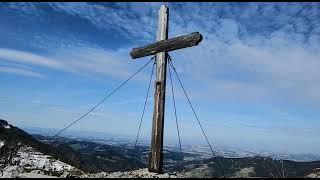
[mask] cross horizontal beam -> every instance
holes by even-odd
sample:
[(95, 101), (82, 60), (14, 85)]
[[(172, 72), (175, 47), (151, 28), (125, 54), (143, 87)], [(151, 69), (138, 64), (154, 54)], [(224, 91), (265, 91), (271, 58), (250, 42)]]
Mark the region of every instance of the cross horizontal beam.
[(133, 48), (130, 53), (130, 56), (134, 59), (143, 57), (156, 54), (157, 53), (166, 51), (166, 52), (184, 48), (198, 45), (202, 40), (202, 35), (198, 32), (194, 32), (190, 34), (178, 37), (165, 40), (159, 41), (155, 43), (140, 47), (136, 48)]

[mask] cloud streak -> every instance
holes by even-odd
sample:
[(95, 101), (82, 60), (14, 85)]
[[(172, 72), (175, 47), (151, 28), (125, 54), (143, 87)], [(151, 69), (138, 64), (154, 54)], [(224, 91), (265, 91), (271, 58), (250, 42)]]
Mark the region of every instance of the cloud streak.
[[(21, 66), (25, 66), (30, 67), (30, 66), (43, 67), (48, 69), (69, 72), (81, 75), (89, 76), (93, 77), (97, 75), (101, 77), (106, 76), (123, 79), (129, 76), (133, 68), (129, 67), (129, 55), (125, 55), (128, 50), (120, 50), (112, 51), (105, 50), (101, 48), (81, 47), (73, 47), (69, 48), (61, 49), (53, 53), (51, 53), (50, 57), (29, 52), (2, 48), (0, 48), (0, 62), (12, 62), (20, 64)], [(144, 74), (140, 75), (140, 79), (144, 79), (146, 78)], [(11, 70), (6, 70), (9, 71), (14, 72)], [(22, 73), (22, 70), (19, 72)]]
[(22, 69), (17, 68), (7, 67), (0, 66), (0, 72), (2, 73), (6, 73), (19, 75), (24, 76), (38, 78), (43, 78), (46, 77), (42, 74), (28, 70)]
[[(152, 15), (153, 11), (141, 4), (135, 3), (131, 4), (113, 3), (111, 4), (115, 7), (109, 6), (111, 3), (104, 5), (97, 3), (87, 3), (84, 2), (80, 3), (49, 3), (49, 6), (57, 11), (66, 13), (70, 15), (77, 16), (83, 18), (92, 23), (96, 27), (104, 30), (108, 30), (112, 29), (129, 39), (135, 39), (138, 37), (143, 37), (148, 40), (155, 39), (153, 28), (150, 29), (150, 27), (154, 27), (156, 21), (152, 20), (148, 16)], [(137, 31), (136, 28), (140, 26), (143, 26), (144, 31)], [(130, 12), (124, 10), (124, 8), (129, 8)]]
[(10, 49), (0, 48), (0, 58), (9, 61), (14, 61), (14, 62), (30, 64), (40, 66), (54, 69), (63, 70), (67, 69), (62, 63), (56, 60), (52, 59), (42, 56), (27, 52), (23, 51), (14, 50)]
[[(278, 97), (285, 95), (289, 101), (293, 99), (310, 103), (319, 104), (320, 99), (316, 92), (320, 88), (315, 81), (319, 81), (319, 74), (316, 67), (319, 67), (319, 46), (320, 40), (319, 3), (203, 3), (169, 3), (170, 11), (170, 36), (176, 36), (195, 31), (199, 31), (204, 35), (204, 39), (200, 46), (172, 53), (175, 58), (185, 60), (177, 62), (180, 72), (189, 81), (196, 80), (210, 91), (197, 93), (207, 95), (207, 99), (214, 97), (227, 97), (237, 99), (238, 95), (231, 90), (234, 86), (243, 95), (240, 99), (256, 101)], [(111, 31), (115, 34), (134, 41), (129, 41), (123, 46), (132, 46), (154, 41), (157, 23), (157, 14), (159, 3), (52, 3), (30, 4), (26, 3), (18, 4), (10, 3), (10, 8), (17, 9), (20, 5), (22, 9), (28, 9), (36, 15), (40, 12), (45, 13), (43, 7), (47, 7), (57, 13), (79, 18), (88, 22), (94, 27), (103, 31)], [(13, 60), (26, 62), (57, 69), (69, 68), (69, 70), (86, 74), (94, 74), (121, 77), (128, 75), (127, 71), (131, 69), (127, 64), (126, 58), (130, 48), (107, 50), (98, 46), (92, 47), (92, 43), (83, 43), (75, 38), (63, 41), (63, 48), (58, 48), (57, 52), (50, 52), (50, 58), (27, 54), (15, 57), (14, 51), (2, 50), (2, 57)], [(52, 44), (56, 51), (62, 38)], [(43, 36), (36, 36), (37, 41), (45, 41)], [(75, 44), (71, 42), (78, 42), (81, 44)]]

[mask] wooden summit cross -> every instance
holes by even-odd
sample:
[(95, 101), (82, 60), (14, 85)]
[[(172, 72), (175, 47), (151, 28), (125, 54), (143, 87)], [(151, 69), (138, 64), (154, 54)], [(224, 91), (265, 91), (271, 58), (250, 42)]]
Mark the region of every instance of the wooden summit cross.
[(152, 44), (137, 48), (133, 48), (129, 55), (134, 59), (147, 56), (156, 54), (156, 77), (155, 84), (154, 105), (153, 118), (152, 131), (151, 148), (151, 152), (149, 155), (149, 165), (148, 169), (150, 172), (163, 173), (162, 169), (163, 165), (163, 137), (164, 121), (165, 99), (166, 80), (167, 62), (167, 52), (175, 50), (189, 47), (198, 45), (202, 40), (202, 36), (200, 33), (196, 32), (186, 35), (170, 39), (168, 39), (168, 17), (169, 11), (168, 6), (162, 5), (158, 13), (159, 17), (158, 21), (158, 25), (157, 42)]

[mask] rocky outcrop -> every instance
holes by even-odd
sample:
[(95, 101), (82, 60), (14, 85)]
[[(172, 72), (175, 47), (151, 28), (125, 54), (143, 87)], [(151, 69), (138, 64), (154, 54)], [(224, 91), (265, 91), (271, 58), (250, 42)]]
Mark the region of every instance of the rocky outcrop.
[(83, 178), (176, 178), (177, 176), (177, 175), (165, 173), (164, 174), (160, 174), (149, 172), (148, 169), (144, 168), (145, 169), (133, 170), (135, 171), (119, 172), (107, 173), (105, 172), (93, 174), (84, 174), (79, 177)]
[(308, 178), (320, 178), (320, 168), (317, 168), (312, 171), (314, 172), (306, 176)]
[(67, 164), (55, 159), (50, 156), (44, 154), (35, 150), (34, 148), (26, 146), (22, 146), (24, 147), (19, 148), (16, 154), (11, 158), (10, 162), (3, 166), (2, 172), (0, 177), (3, 178), (29, 177), (32, 176), (40, 176), (44, 177), (45, 176), (64, 177), (68, 176), (71, 172), (78, 171), (82, 173), (81, 171)]

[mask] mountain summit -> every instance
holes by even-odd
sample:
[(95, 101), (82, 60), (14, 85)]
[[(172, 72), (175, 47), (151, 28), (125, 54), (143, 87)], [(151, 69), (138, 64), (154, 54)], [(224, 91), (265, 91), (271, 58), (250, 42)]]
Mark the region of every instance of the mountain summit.
[(22, 130), (18, 128), (13, 126), (4, 120), (0, 120), (0, 173), (1, 177), (43, 177), (52, 176), (67, 177), (71, 173), (76, 172), (81, 173), (80, 170), (66, 163), (57, 159), (61, 159), (67, 162), (71, 162), (71, 159), (76, 158), (75, 156), (69, 156), (71, 157), (63, 156), (60, 152), (64, 150), (59, 150), (55, 147), (45, 144), (37, 140), (27, 133)]
[(42, 142), (38, 140), (33, 136), (18, 128), (13, 126), (4, 120), (0, 119), (0, 170), (3, 177), (18, 177), (24, 173), (33, 173), (45, 175), (62, 177), (71, 176), (76, 176), (85, 173), (96, 173), (103, 172), (126, 171), (144, 167), (144, 164), (134, 160), (119, 153), (117, 149), (112, 149), (108, 146), (107, 157), (100, 157), (99, 154), (90, 154), (78, 152), (69, 144), (59, 140), (48, 140), (48, 138)]

